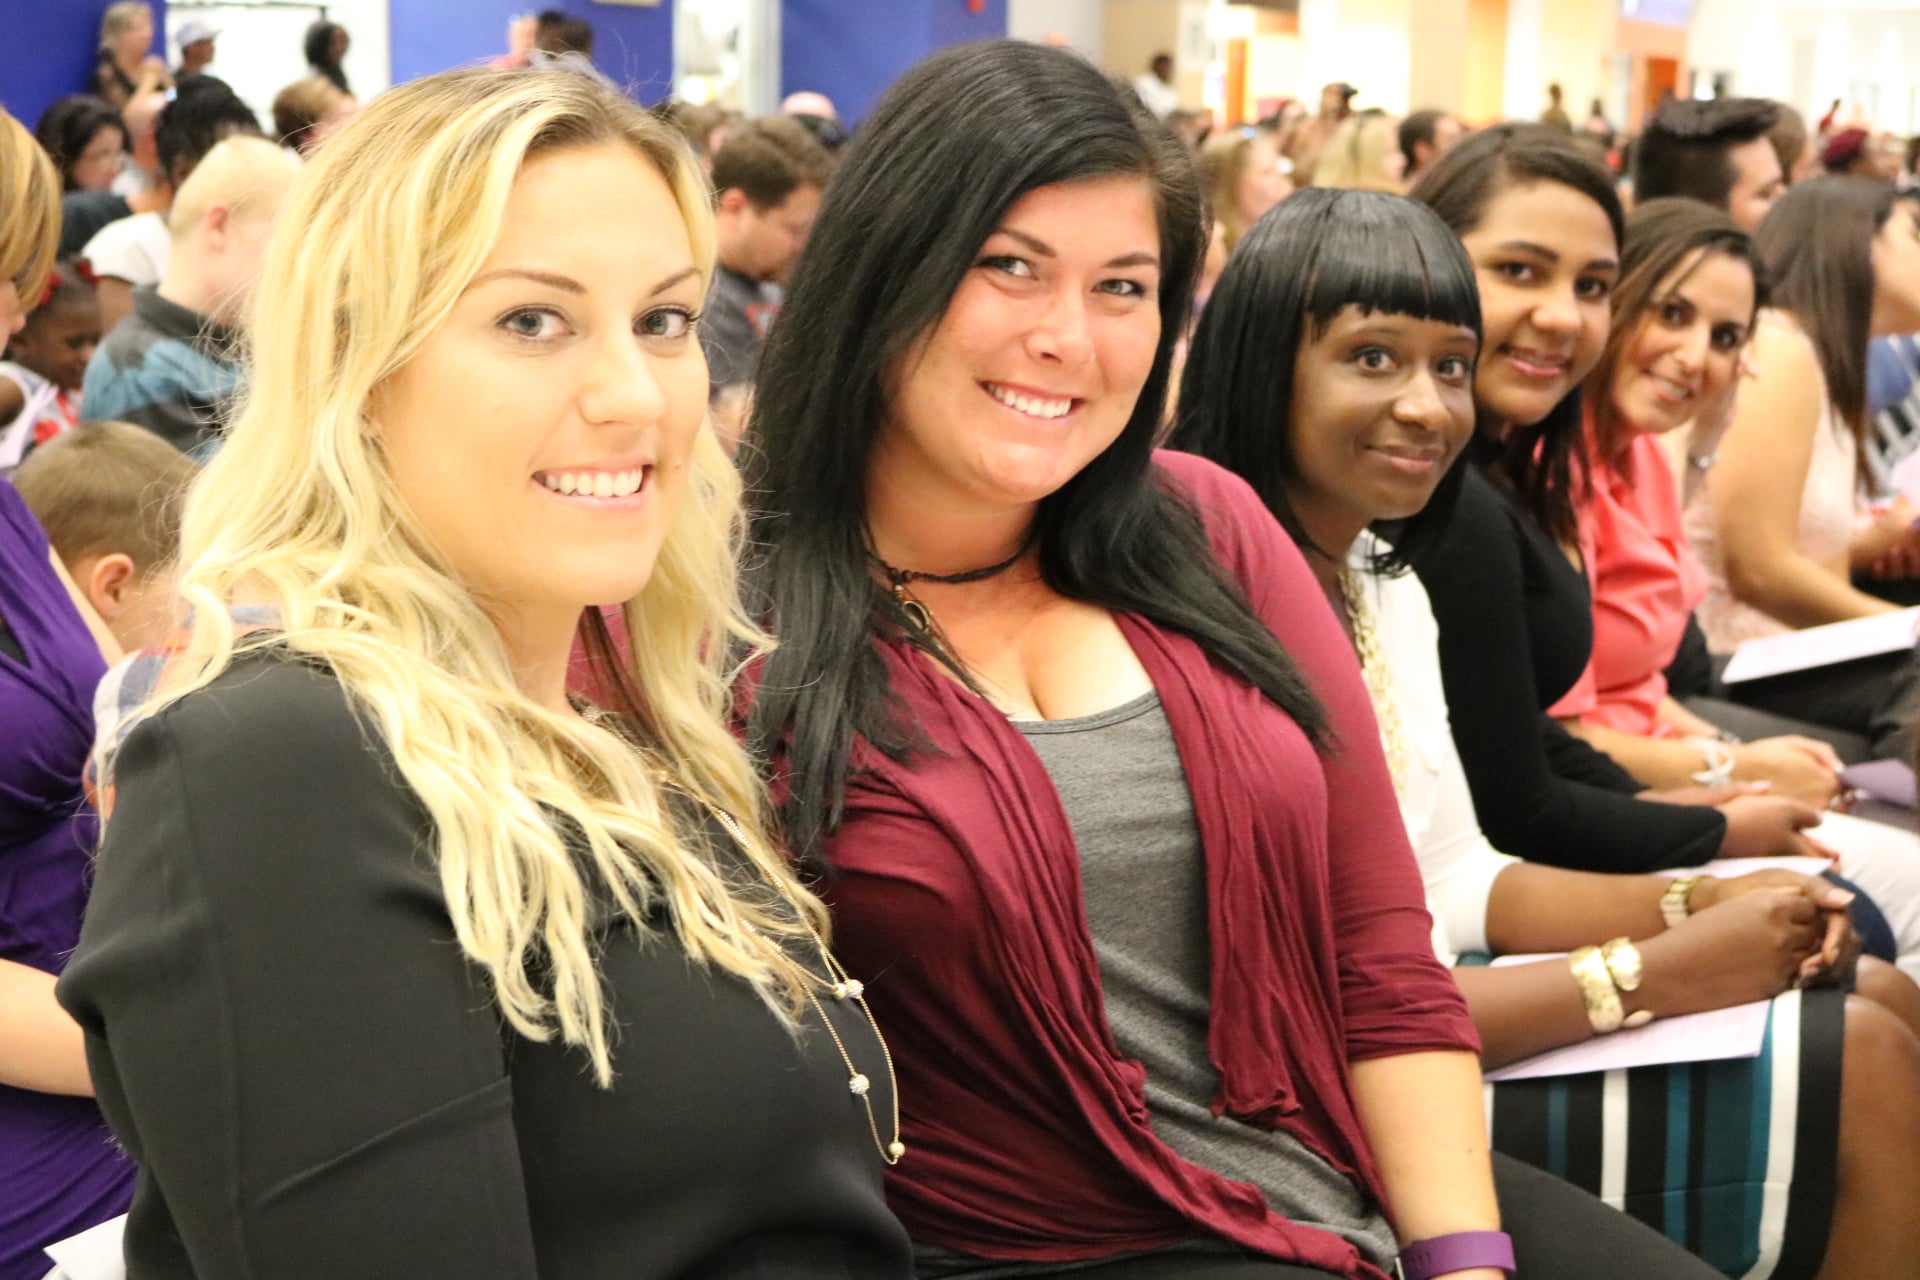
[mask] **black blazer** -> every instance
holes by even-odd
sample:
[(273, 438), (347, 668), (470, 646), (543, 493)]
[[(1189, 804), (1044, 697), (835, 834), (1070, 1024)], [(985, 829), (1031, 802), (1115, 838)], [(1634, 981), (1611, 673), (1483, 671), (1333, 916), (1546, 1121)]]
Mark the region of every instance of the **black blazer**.
[[(126, 1236), (131, 1278), (372, 1278), (907, 1277), (909, 1243), (882, 1200), (880, 1157), (838, 1051), (811, 1014), (796, 1040), (743, 982), (693, 968), (670, 939), (643, 945), (629, 923), (605, 931), (600, 967), (618, 1025), (613, 1088), (596, 1087), (583, 1053), (505, 1029), (482, 979), (457, 946), (431, 859), (432, 827), (382, 741), (352, 712), (340, 684), (324, 669), (282, 658), (250, 657), (134, 730), (117, 758), (116, 801), (80, 946), (57, 992), (82, 1026), (102, 1110), (142, 1169)], [(823, 997), (855, 1061), (872, 1080), (883, 1125), (891, 1107), (879, 1047), (858, 1010)]]

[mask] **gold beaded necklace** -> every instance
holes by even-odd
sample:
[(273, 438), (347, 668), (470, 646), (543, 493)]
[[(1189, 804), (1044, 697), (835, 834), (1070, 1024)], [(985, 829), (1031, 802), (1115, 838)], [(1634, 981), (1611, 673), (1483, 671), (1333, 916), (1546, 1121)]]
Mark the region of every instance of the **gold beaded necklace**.
[(1341, 594), (1348, 617), (1354, 648), (1360, 661), (1363, 680), (1374, 708), (1390, 774), (1396, 792), (1403, 789), (1406, 776), (1406, 755), (1403, 724), (1399, 714), (1390, 670), (1377, 634), (1374, 617), (1365, 597), (1359, 572), (1344, 566), (1337, 575)]
[[(829, 991), (836, 1001), (850, 1001), (862, 1011), (879, 1047), (886, 1068), (891, 1109), (891, 1140), (883, 1139), (873, 1103), (870, 1078), (859, 1069), (846, 1044), (810, 983), (805, 989), (807, 999), (834, 1044), (847, 1071), (849, 1092), (862, 1103), (875, 1146), (886, 1165), (896, 1165), (906, 1152), (901, 1137), (897, 1076), (888, 1046), (864, 995), (864, 984), (849, 975), (811, 924), (800, 917), (830, 979)], [(745, 830), (733, 815), (681, 784), (647, 754), (612, 714), (589, 704), (580, 704), (581, 715), (590, 723), (616, 734), (629, 748), (640, 750), (657, 785), (674, 791), (700, 804), (744, 851), (750, 848)]]
[[(906, 1151), (901, 1140), (897, 1078), (888, 1046), (864, 997), (864, 984), (850, 976), (809, 923), (808, 932), (832, 981), (830, 992), (836, 1000), (851, 1001), (863, 1012), (881, 1052), (888, 1076), (888, 1090), (891, 1101), (891, 1141), (882, 1139), (872, 1100), (870, 1078), (859, 1070), (843, 1039), (812, 988), (807, 988), (807, 998), (832, 1040), (849, 1074), (848, 1089), (863, 1104), (873, 1140), (883, 1159), (890, 1166), (898, 1163)], [(745, 832), (732, 815), (700, 798), (701, 803), (744, 850), (747, 846)]]

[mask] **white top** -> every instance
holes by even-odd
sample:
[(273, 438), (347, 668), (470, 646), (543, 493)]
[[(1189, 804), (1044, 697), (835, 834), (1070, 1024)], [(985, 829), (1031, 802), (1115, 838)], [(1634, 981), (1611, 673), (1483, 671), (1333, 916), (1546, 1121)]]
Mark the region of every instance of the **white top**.
[(1411, 571), (1386, 579), (1368, 572), (1367, 563), (1384, 545), (1370, 533), (1362, 534), (1348, 560), (1359, 575), (1364, 600), (1373, 613), (1377, 639), (1389, 670), (1403, 741), (1405, 770), (1397, 798), (1421, 870), (1428, 909), (1434, 920), (1433, 941), (1438, 959), (1451, 967), (1463, 952), (1487, 952), (1486, 912), (1494, 879), (1518, 859), (1497, 851), (1481, 830), (1452, 734), (1438, 655), (1438, 631), (1426, 591)]
[(97, 276), (113, 276), (136, 287), (158, 285), (170, 259), (170, 232), (165, 217), (158, 213), (142, 213), (119, 219), (106, 225), (87, 242), (81, 253)]
[(1145, 107), (1156, 117), (1163, 120), (1180, 106), (1178, 94), (1173, 87), (1163, 82), (1149, 71), (1136, 76), (1132, 82), (1133, 88)]

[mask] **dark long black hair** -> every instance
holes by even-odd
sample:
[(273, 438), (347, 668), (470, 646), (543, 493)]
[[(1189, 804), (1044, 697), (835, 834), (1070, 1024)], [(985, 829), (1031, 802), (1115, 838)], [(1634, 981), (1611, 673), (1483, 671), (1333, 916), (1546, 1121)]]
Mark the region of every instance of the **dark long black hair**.
[(856, 735), (897, 759), (921, 741), (895, 714), (874, 636), (903, 629), (899, 607), (869, 572), (865, 542), (867, 468), (887, 409), (886, 386), (902, 355), (942, 317), (956, 289), (1008, 208), (1029, 191), (1060, 183), (1137, 173), (1153, 187), (1161, 239), (1160, 343), (1142, 393), (1120, 438), (1038, 507), (1033, 537), (1044, 581), (1065, 596), (1137, 614), (1194, 637), (1218, 660), (1256, 684), (1319, 742), (1325, 735), (1322, 709), (1286, 655), (1213, 560), (1196, 513), (1157, 485), (1150, 464), (1177, 337), (1183, 330), (1208, 231), (1195, 164), (1164, 128), (1126, 103), (1091, 64), (1068, 52), (1023, 42), (993, 41), (944, 49), (912, 68), (887, 92), (856, 135), (826, 195), (758, 372), (752, 417), (742, 451), (756, 551), (747, 581), (780, 642), (760, 676), (749, 739), (764, 758), (785, 737), (790, 789), (783, 816), (790, 846), (809, 857), (839, 819)]
[[(1510, 123), (1479, 130), (1451, 149), (1411, 190), (1410, 197), (1430, 206), (1458, 237), (1476, 230), (1494, 198), (1514, 187), (1546, 182), (1562, 185), (1593, 199), (1608, 219), (1617, 245), (1624, 240), (1624, 214), (1611, 174), (1562, 130), (1533, 123)], [(1514, 423), (1499, 440), (1478, 435), (1469, 450), (1541, 526), (1565, 543), (1575, 539), (1574, 488), (1583, 453), (1582, 389), (1576, 385), (1558, 406), (1537, 423)]]
[[(1346, 306), (1440, 322), (1482, 332), (1481, 311), (1474, 269), (1457, 237), (1429, 208), (1406, 198), (1374, 192), (1312, 188), (1289, 197), (1262, 217), (1232, 256), (1218, 281), (1190, 346), (1171, 446), (1211, 458), (1248, 481), (1303, 550), (1324, 555), (1330, 550), (1314, 546), (1287, 499), (1286, 485), (1297, 478), (1291, 427), (1296, 357), (1303, 344), (1320, 336)], [(1373, 567), (1394, 574), (1445, 524), (1464, 474), (1459, 465), (1451, 467), (1421, 513), (1381, 528), (1392, 546)]]

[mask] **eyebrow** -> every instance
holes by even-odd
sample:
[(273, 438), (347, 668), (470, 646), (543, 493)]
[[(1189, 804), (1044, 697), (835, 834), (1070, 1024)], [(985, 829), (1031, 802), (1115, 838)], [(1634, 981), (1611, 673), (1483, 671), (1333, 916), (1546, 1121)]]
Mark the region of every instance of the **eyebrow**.
[[(1041, 240), (1026, 233), (1007, 227), (998, 227), (994, 233), (1017, 240), (1038, 256), (1053, 258), (1058, 256), (1056, 250)], [(1103, 265), (1109, 268), (1129, 268), (1139, 266), (1159, 267), (1160, 263), (1157, 255), (1141, 251), (1116, 257)]]
[[(587, 291), (586, 286), (564, 275), (536, 270), (515, 268), (504, 268), (477, 275), (468, 286), (469, 290), (498, 279), (515, 278), (533, 281), (573, 295), (584, 295)], [(690, 278), (698, 276), (697, 267), (687, 266), (656, 283), (649, 292), (649, 296), (660, 294)]]
[[(1560, 260), (1561, 256), (1557, 251), (1534, 242), (1519, 240), (1505, 242), (1498, 246), (1498, 250), (1525, 252), (1556, 263)], [(1587, 270), (1619, 270), (1618, 259), (1602, 257), (1592, 260), (1585, 265)]]

